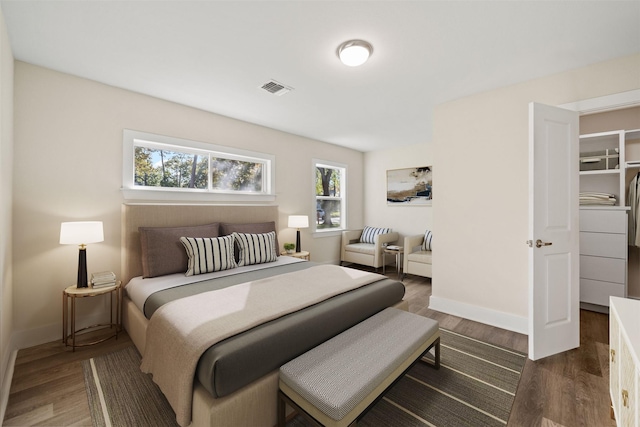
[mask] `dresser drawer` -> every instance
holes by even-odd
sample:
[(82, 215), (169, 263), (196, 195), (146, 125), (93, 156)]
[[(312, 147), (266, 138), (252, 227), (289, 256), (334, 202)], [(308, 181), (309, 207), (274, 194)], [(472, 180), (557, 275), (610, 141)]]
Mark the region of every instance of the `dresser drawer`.
[(597, 257), (584, 255), (580, 255), (580, 278), (623, 284), (626, 282), (626, 263), (625, 259)]
[(580, 231), (599, 232), (611, 233), (626, 234), (628, 218), (627, 212), (624, 210), (619, 210), (581, 209), (579, 214), (580, 224)]
[(609, 306), (609, 297), (612, 296), (624, 297), (625, 289), (623, 284), (613, 283), (587, 279), (580, 279), (580, 301), (583, 302), (605, 306)]
[(626, 259), (628, 250), (627, 243), (627, 239), (625, 234), (600, 233), (590, 232), (580, 232), (580, 255), (602, 256), (612, 258), (617, 258)]

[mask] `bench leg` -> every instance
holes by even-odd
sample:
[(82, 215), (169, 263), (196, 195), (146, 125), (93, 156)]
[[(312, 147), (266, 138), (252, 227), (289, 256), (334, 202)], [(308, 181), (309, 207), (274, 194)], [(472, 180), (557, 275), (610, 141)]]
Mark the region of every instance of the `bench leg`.
[[(426, 351), (423, 356), (420, 360), (427, 364), (431, 365), (436, 369), (440, 369), (440, 337), (438, 337), (430, 347)], [(426, 357), (427, 353), (433, 348), (435, 353), (433, 362)]]

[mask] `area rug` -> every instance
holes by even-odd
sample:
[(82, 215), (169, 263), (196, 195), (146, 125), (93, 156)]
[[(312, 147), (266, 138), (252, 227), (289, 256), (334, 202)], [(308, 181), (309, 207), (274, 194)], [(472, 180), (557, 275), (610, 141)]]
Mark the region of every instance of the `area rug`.
[[(424, 363), (417, 363), (368, 413), (357, 425), (374, 427), (385, 426), (428, 426), (443, 427), (474, 426), (503, 426), (507, 423), (520, 377), (526, 358), (525, 354), (470, 338), (441, 328), (441, 367), (439, 371)], [(94, 426), (175, 426), (175, 416), (167, 401), (149, 376), (140, 371), (140, 356), (134, 346), (126, 349), (82, 362), (87, 392)], [(305, 419), (297, 416), (286, 425), (290, 427), (307, 426)]]
[(178, 426), (174, 412), (160, 390), (149, 375), (143, 373), (140, 369), (141, 358), (136, 348), (132, 346), (122, 350), (87, 360), (82, 361), (84, 377), (92, 420), (93, 427), (140, 426)]
[(438, 371), (423, 363), (418, 363), (398, 382), (394, 386), (358, 424), (364, 426), (411, 426), (460, 427), (503, 426), (507, 424), (522, 370), (527, 358), (526, 354), (490, 344), (443, 329), (441, 329), (441, 367)]

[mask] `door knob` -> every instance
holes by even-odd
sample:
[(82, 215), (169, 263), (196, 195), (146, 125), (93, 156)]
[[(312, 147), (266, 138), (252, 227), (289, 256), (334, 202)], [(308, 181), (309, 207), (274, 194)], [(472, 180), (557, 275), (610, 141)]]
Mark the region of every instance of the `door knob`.
[(543, 242), (539, 239), (537, 240), (536, 241), (536, 247), (539, 248), (543, 246), (548, 246), (552, 245), (552, 242)]
[[(544, 242), (539, 239), (538, 238), (535, 242), (535, 246), (538, 248), (539, 248), (543, 246), (548, 246), (552, 245), (552, 242)], [(526, 243), (529, 247), (533, 247), (534, 243), (533, 240), (527, 240)]]

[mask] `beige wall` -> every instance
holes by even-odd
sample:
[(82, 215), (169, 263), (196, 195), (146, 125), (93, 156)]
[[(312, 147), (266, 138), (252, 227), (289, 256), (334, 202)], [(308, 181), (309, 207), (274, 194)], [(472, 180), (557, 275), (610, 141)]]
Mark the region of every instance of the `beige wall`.
[[(404, 236), (416, 234), (423, 234), (425, 230), (431, 228), (433, 223), (433, 206), (409, 206), (387, 205), (386, 200), (386, 170), (433, 165), (432, 154), (432, 144), (424, 143), (373, 152), (365, 153), (365, 177), (364, 181), (365, 193), (365, 210), (364, 225), (380, 227), (390, 227), (399, 233), (401, 243)], [(434, 189), (437, 173), (437, 168), (434, 172)]]
[(0, 424), (3, 417), (6, 400), (5, 394), (10, 386), (9, 378), (6, 377), (9, 359), (12, 351), (13, 307), (12, 250), (12, 231), (11, 224), (12, 204), (13, 126), (13, 71), (14, 61), (5, 25), (4, 17), (0, 10), (0, 397)]
[[(274, 154), (276, 158), (276, 186), (280, 217), (280, 241), (295, 241), (295, 231), (286, 228), (288, 214), (306, 214), (314, 218), (313, 188), (311, 168), (313, 158), (348, 164), (349, 223), (361, 224), (363, 216), (363, 153), (254, 125), (71, 76), (21, 62), (15, 62), (15, 152), (13, 229), (14, 235), (14, 327), (21, 347), (58, 339), (61, 328), (61, 291), (75, 281), (78, 252), (76, 246), (58, 245), (60, 222), (72, 220), (104, 220), (105, 242), (87, 246), (88, 272), (104, 270), (120, 271), (120, 210), (123, 199), (120, 191), (122, 175), (122, 132), (124, 128)], [(303, 247), (312, 252), (312, 260), (320, 262), (337, 262), (339, 258), (339, 237), (313, 238), (307, 229), (302, 232)], [(96, 300), (81, 301), (78, 317), (85, 323), (106, 312), (106, 301)]]
[(440, 105), (435, 112), (434, 153), (437, 193), (434, 209), (434, 230), (439, 239), (433, 262), (433, 308), (459, 314), (509, 329), (526, 331), (528, 308), (528, 247), (524, 244), (528, 237), (528, 104), (532, 101), (552, 105), (557, 105), (640, 88), (640, 55), (626, 57), (488, 92)]
[(640, 129), (640, 106), (594, 114), (584, 115), (580, 117), (580, 132), (582, 135), (586, 134), (610, 131), (623, 130), (633, 130)]

